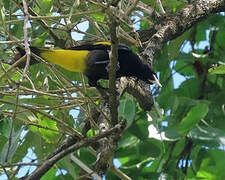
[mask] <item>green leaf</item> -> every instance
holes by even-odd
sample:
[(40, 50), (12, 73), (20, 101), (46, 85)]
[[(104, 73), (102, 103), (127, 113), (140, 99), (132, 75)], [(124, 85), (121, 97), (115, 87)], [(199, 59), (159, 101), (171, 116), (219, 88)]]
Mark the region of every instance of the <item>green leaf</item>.
[(176, 91), (175, 89), (175, 94), (179, 96), (183, 96), (188, 97), (194, 99), (198, 97), (200, 92), (199, 91), (200, 79), (198, 78), (190, 78), (183, 82), (182, 83), (178, 89)]
[(5, 13), (5, 8), (3, 3), (2, 0), (0, 0), (0, 18), (4, 28), (7, 33), (7, 31), (5, 21), (5, 15), (6, 11)]
[(225, 32), (223, 31), (218, 31), (216, 34), (216, 43), (217, 41), (216, 45), (217, 43), (219, 47), (217, 48), (223, 49), (225, 47), (224, 40)]
[(204, 22), (203, 22), (198, 25), (200, 26), (197, 26), (196, 37), (195, 38), (198, 44), (201, 40), (202, 41), (206, 40), (206, 30)]
[(48, 106), (46, 105), (51, 106), (55, 106), (59, 104), (59, 101), (57, 100), (52, 99), (52, 97), (47, 95), (36, 95), (38, 96), (34, 96), (29, 98), (20, 98), (20, 103), (22, 103), (34, 105), (38, 105), (41, 106), (39, 105)]
[(140, 140), (131, 134), (129, 133), (125, 133), (122, 138), (123, 139), (119, 141), (118, 145), (119, 147), (116, 152), (115, 157), (120, 159), (120, 162), (123, 163), (128, 162), (130, 158), (129, 156), (132, 155), (137, 152), (137, 145), (139, 144)]
[[(59, 134), (58, 132), (50, 130), (47, 130), (42, 128), (38, 130), (40, 131), (40, 133), (44, 136), (42, 136), (47, 142), (52, 143), (56, 142), (57, 140), (57, 138)], [(57, 125), (56, 127), (56, 122), (51, 120), (47, 118), (42, 119), (44, 120), (39, 121), (39, 124), (45, 127), (47, 127), (53, 129), (58, 130)]]
[(0, 121), (0, 134), (7, 138), (9, 137), (10, 132), (12, 124), (9, 122), (12, 122), (8, 119), (4, 119)]
[(45, 32), (43, 33), (39, 36), (38, 37), (32, 44), (32, 46), (41, 47), (45, 46), (44, 45), (44, 43), (46, 39), (48, 36), (49, 35)]
[(172, 74), (172, 71), (170, 67), (170, 61), (168, 57), (168, 53), (167, 46), (163, 46), (163, 47), (160, 52), (161, 53), (156, 56), (156, 60), (154, 62), (154, 66), (153, 66), (155, 70), (160, 72), (160, 81), (166, 83), (163, 83), (163, 89), (162, 87), (161, 92), (171, 91), (173, 88), (173, 82), (172, 78), (170, 78)]
[(74, 164), (71, 160), (70, 156), (65, 156), (64, 158), (57, 162), (58, 169), (59, 168), (61, 168), (66, 170), (70, 176), (73, 176), (69, 179), (75, 179), (79, 178), (80, 169), (82, 169), (78, 166), (74, 166)]
[(93, 14), (92, 17), (97, 21), (103, 22), (105, 18), (105, 15), (103, 14), (98, 14), (100, 13), (96, 14)]
[(171, 141), (176, 141), (181, 138), (181, 136), (178, 132), (173, 129), (169, 127), (166, 127), (166, 129), (165, 127), (163, 131), (160, 131), (165, 133), (165, 137), (167, 138)]
[(172, 60), (177, 57), (180, 53), (180, 49), (185, 40), (187, 40), (188, 39), (190, 35), (190, 31), (186, 31), (185, 33), (174, 40), (170, 41), (168, 48), (169, 55), (170, 53), (169, 59)]
[(143, 141), (147, 139), (148, 139), (148, 133), (149, 135), (148, 130), (149, 122), (147, 120), (143, 120), (139, 119), (140, 120), (135, 121), (129, 129), (129, 132), (136, 136), (137, 137), (141, 140)]
[(0, 140), (1, 144), (0, 149), (0, 154), (2, 154), (3, 145), (7, 142), (7, 138), (4, 136), (0, 134)]
[(187, 115), (182, 119), (180, 124), (179, 127), (179, 131), (181, 134), (185, 134), (193, 128), (194, 128), (199, 121), (205, 117), (208, 112), (208, 106), (205, 104), (199, 104), (196, 106), (191, 108)]
[(178, 142), (177, 140), (177, 144), (176, 142), (173, 148), (172, 156), (174, 157), (178, 157), (182, 152), (184, 150), (185, 144), (185, 138), (180, 139)]
[(210, 68), (209, 71), (211, 74), (225, 74), (225, 65), (221, 65), (215, 68)]
[(49, 143), (53, 143), (57, 141), (58, 138), (57, 138), (59, 134), (57, 131), (54, 131), (49, 129), (45, 129), (45, 127), (48, 128), (55, 129), (53, 130), (58, 130), (57, 125), (56, 127), (56, 122), (48, 118), (41, 115), (42, 114), (37, 114), (38, 116), (38, 125), (40, 125), (44, 128), (39, 127), (41, 128), (35, 126), (31, 126), (30, 129), (31, 130), (34, 132), (41, 133), (42, 137)]
[[(93, 131), (91, 128), (90, 130), (88, 130), (87, 134), (86, 132), (87, 137), (89, 137), (93, 136)], [(94, 130), (95, 131), (95, 135), (99, 134), (98, 133), (98, 131), (96, 130)]]
[(56, 144), (51, 143), (47, 143), (45, 139), (43, 138), (42, 137), (40, 133), (35, 133), (32, 131), (28, 131), (28, 133), (26, 135), (24, 142), (27, 147), (28, 148), (32, 148), (33, 152), (34, 152), (38, 159), (45, 159), (51, 152), (55, 150), (56, 146)]
[(147, 140), (146, 140), (140, 143), (140, 146), (138, 146), (139, 148), (139, 153), (142, 155), (149, 157), (158, 157), (160, 154), (162, 149), (161, 145), (162, 147), (162, 143), (160, 141), (153, 139), (149, 139)]
[(157, 98), (157, 102), (158, 102), (160, 107), (164, 109), (164, 111), (166, 111), (170, 109), (173, 111), (175, 111), (179, 105), (179, 101), (178, 96), (176, 96), (173, 92), (173, 91), (171, 92), (167, 92), (160, 94), (161, 95)]
[(180, 9), (184, 6), (185, 6), (186, 2), (184, 1), (170, 0), (165, 0), (167, 1), (162, 1), (163, 5), (163, 7), (167, 9), (168, 11), (172, 11), (174, 13)]
[(134, 119), (136, 110), (135, 111), (136, 105), (136, 104), (132, 99), (128, 98), (121, 100), (120, 103), (118, 110), (119, 114), (119, 117), (125, 118), (127, 120), (128, 124), (128, 126), (132, 123), (133, 119)]
[(191, 53), (187, 53), (181, 52), (179, 54), (174, 60), (178, 61), (182, 61), (188, 63), (195, 62), (196, 59), (195, 59)]
[[(170, 61), (168, 57), (168, 50), (166, 46), (163, 46), (162, 50), (161, 48), (160, 54), (157, 54), (156, 59), (154, 62), (154, 69), (161, 72), (165, 72), (165, 69), (166, 71), (168, 67), (169, 69), (169, 65)], [(165, 79), (161, 79), (159, 80), (163, 80)]]
[(174, 88), (174, 83), (172, 78), (170, 78), (172, 75), (172, 71), (169, 66), (168, 64), (168, 67), (163, 70), (161, 74), (160, 72), (160, 81), (163, 82), (164, 82), (163, 85), (163, 87), (161, 91), (163, 93), (167, 92), (171, 92)]
[(123, 137), (118, 143), (118, 147), (123, 148), (127, 148), (129, 146), (136, 146), (136, 145), (139, 141), (135, 136), (128, 134), (130, 133), (125, 133)]
[(206, 155), (202, 157), (204, 158), (200, 160), (201, 163), (200, 168), (196, 174), (196, 178), (206, 179), (215, 180), (221, 180), (225, 179), (225, 170), (224, 172), (225, 163), (224, 159), (225, 159), (224, 151), (215, 149), (216, 150), (210, 150), (204, 154)]
[(9, 145), (9, 137), (8, 140), (4, 145), (2, 151), (0, 155), (0, 162), (2, 163), (6, 162), (5, 161), (7, 155), (8, 162), (11, 162), (11, 160), (16, 151), (19, 146), (19, 139), (21, 134), (23, 130), (22, 127), (20, 130), (16, 132), (13, 129), (12, 131), (12, 135), (10, 141), (10, 148)]
[[(185, 97), (181, 95), (182, 96), (178, 96), (179, 102), (179, 103), (176, 110), (174, 111), (171, 119), (168, 120), (172, 121), (177, 120), (179, 123), (181, 119), (181, 118), (185, 116), (184, 115), (188, 113), (191, 107), (192, 107), (198, 104), (199, 102), (187, 97)], [(178, 125), (179, 124), (176, 124), (176, 128)]]
[(188, 134), (189, 139), (190, 138), (197, 143), (201, 145), (204, 145), (210, 147), (214, 147), (225, 146), (225, 133), (219, 129), (218, 128), (206, 127), (201, 126), (196, 128), (195, 128), (191, 130)]
[(174, 65), (174, 70), (179, 73), (185, 76), (191, 76), (195, 75), (195, 72), (194, 72), (192, 67), (189, 63), (181, 61), (177, 61), (175, 67)]
[(47, 15), (51, 15), (49, 14), (52, 4), (52, 0), (39, 0), (37, 1), (40, 6), (41, 6), (40, 9), (42, 14)]
[(43, 174), (45, 175), (41, 177), (41, 180), (45, 180), (54, 179), (57, 177), (55, 176), (57, 169), (54, 167), (51, 168), (51, 169), (46, 172), (48, 173)]
[(13, 33), (13, 37), (14, 36), (19, 39), (22, 38), (23, 34), (24, 34), (23, 27), (23, 22), (19, 22), (21, 23), (14, 24), (14, 25), (10, 31), (12, 35)]
[[(16, 72), (12, 70), (5, 75), (5, 73), (2, 69), (1, 67), (0, 69), (0, 76), (2, 76), (4, 77), (0, 79), (0, 82), (3, 83), (10, 82), (11, 80), (7, 77), (9, 77), (14, 81), (16, 82), (20, 79), (21, 75), (17, 70)], [(6, 64), (2, 64), (5, 71), (11, 67), (11, 65)]]
[(94, 155), (91, 153), (90, 152), (87, 148), (83, 148), (81, 149), (80, 149), (79, 153), (76, 155), (74, 155), (78, 157), (76, 158), (82, 159), (82, 162), (87, 164), (91, 164), (95, 162), (96, 159)]

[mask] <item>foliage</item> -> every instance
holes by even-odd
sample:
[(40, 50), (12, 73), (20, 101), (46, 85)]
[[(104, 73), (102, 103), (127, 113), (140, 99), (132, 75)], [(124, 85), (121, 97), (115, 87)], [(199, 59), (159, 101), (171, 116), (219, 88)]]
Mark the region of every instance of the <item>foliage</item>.
[[(155, 97), (155, 104), (150, 112), (143, 111), (135, 99), (130, 95), (124, 94), (120, 101), (119, 112), (119, 120), (127, 119), (127, 129), (122, 135), (115, 153), (115, 157), (120, 163), (119, 169), (125, 174), (133, 179), (157, 179), (161, 178), (170, 179), (225, 179), (224, 162), (225, 132), (225, 77), (225, 56), (224, 52), (225, 22), (224, 14), (220, 13), (210, 16), (175, 39), (165, 44), (154, 60), (153, 67), (159, 74), (162, 90), (152, 85), (152, 91)], [(9, 60), (15, 53), (15, 47), (21, 44), (24, 35), (23, 24), (24, 17), (20, 1), (14, 1), (0, 0), (1, 19), (0, 48), (1, 61), (0, 67), (0, 165), (5, 165), (0, 168), (0, 177), (5, 178), (7, 174), (13, 178), (28, 175), (32, 171), (31, 167), (44, 159), (69, 135), (82, 133), (81, 126), (85, 119), (89, 118), (91, 106), (94, 104), (101, 108), (101, 99), (97, 91), (85, 86), (86, 79), (80, 73), (72, 73), (54, 65), (41, 63), (30, 67), (18, 89), (17, 83), (23, 76), (22, 70), (3, 63)], [(74, 32), (78, 32), (87, 41), (91, 39), (100, 40), (106, 40), (110, 30), (107, 26), (107, 18), (96, 1), (67, 1), (39, 0), (35, 1), (28, 1), (29, 7), (39, 15), (29, 22), (29, 36), (30, 44), (37, 46), (48, 44), (60, 47), (67, 47), (75, 45)], [(74, 179), (79, 178), (83, 170), (67, 156), (62, 159), (44, 175), (42, 179)], [(152, 19), (145, 13), (140, 11), (130, 14), (137, 19), (131, 22), (127, 19), (119, 23), (125, 35), (134, 30), (129, 27), (130, 23), (140, 30), (150, 28)], [(89, 166), (95, 162), (96, 158), (87, 147), (72, 153), (84, 163)], [(168, 0), (162, 2), (166, 12), (174, 13), (188, 4), (184, 1)], [(106, 172), (106, 179), (118, 179), (116, 172), (111, 170)], [(84, 32), (77, 26), (85, 21), (89, 22), (88, 30)], [(98, 133), (98, 129), (94, 124), (87, 134), (91, 136)], [(30, 164), (19, 166), (13, 165), (21, 162)], [(143, 15), (141, 19), (136, 17), (137, 12)], [(131, 5), (124, 2), (124, 10)], [(210, 51), (204, 52), (205, 46), (209, 46)], [(159, 12), (157, 6), (151, 1), (153, 7)], [(40, 19), (47, 24), (45, 26), (41, 25)], [(58, 39), (54, 38), (50, 31), (52, 31)], [(65, 44), (59, 45), (61, 39)], [(149, 2), (143, 0), (143, 4)]]

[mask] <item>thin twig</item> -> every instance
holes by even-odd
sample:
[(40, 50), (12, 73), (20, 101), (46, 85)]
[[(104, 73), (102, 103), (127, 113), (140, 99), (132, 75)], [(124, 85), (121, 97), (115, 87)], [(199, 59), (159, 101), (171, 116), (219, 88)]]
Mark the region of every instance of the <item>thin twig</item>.
[[(76, 136), (81, 137), (82, 137), (82, 134), (75, 129), (71, 127), (63, 121), (43, 111), (37, 109), (31, 106), (24, 105), (22, 104), (18, 104), (18, 106), (29, 110), (32, 111), (38, 112), (39, 113), (58, 123), (58, 125), (62, 126), (67, 129), (71, 132), (75, 134)], [(1, 102), (5, 104), (9, 104), (14, 105), (16, 104), (14, 103), (0, 99), (0, 103)]]
[(5, 167), (3, 166), (1, 166), (0, 167), (2, 167), (2, 168), (8, 179), (10, 179), (10, 177)]
[(139, 1), (140, 0), (134, 0), (134, 2), (132, 2), (132, 3), (128, 8), (125, 13), (128, 17), (136, 7)]
[[(139, 1), (137, 5), (137, 9), (141, 11), (142, 11), (142, 12), (147, 14), (151, 17), (154, 15), (152, 14), (156, 14), (158, 18), (160, 16), (159, 13), (155, 12), (155, 10), (151, 7), (147, 5), (141, 1)], [(135, 0), (131, 0), (133, 1)]]
[[(60, 130), (53, 129), (45, 126), (39, 125), (40, 124), (33, 123), (27, 120), (23, 119), (19, 117), (15, 117), (15, 119), (20, 121), (24, 123), (28, 126), (36, 126), (38, 128), (49, 130), (59, 133), (67, 135), (73, 135), (69, 132), (68, 132)], [(5, 111), (1, 111), (0, 109), (0, 113), (5, 114), (5, 115), (13, 117), (14, 115), (14, 113), (9, 112)], [(17, 114), (20, 112), (16, 113)]]
[(9, 152), (12, 144), (11, 145), (12, 141), (13, 135), (12, 136), (14, 128), (14, 123), (16, 116), (16, 114), (18, 106), (19, 98), (19, 94), (17, 93), (16, 97), (16, 101), (14, 110), (12, 116), (12, 122), (9, 135), (8, 142), (8, 146), (5, 158), (5, 162), (7, 162), (9, 157), (7, 156), (9, 156)]
[(102, 180), (102, 178), (96, 173), (81, 161), (72, 154), (70, 156), (71, 160), (79, 166), (85, 171), (93, 177), (98, 180)]
[(50, 66), (51, 66), (51, 67), (57, 75), (61, 76), (61, 77), (69, 86), (73, 85), (77, 90), (77, 93), (87, 98), (96, 108), (104, 117), (106, 119), (109, 121), (109, 119), (107, 115), (102, 111), (96, 103), (83, 89), (79, 87), (69, 80), (58, 70), (53, 66), (52, 65), (47, 63), (44, 61), (42, 61), (46, 64)]
[(123, 122), (119, 124), (118, 124), (114, 127), (100, 134), (87, 138), (82, 139), (76, 143), (62, 150), (53, 156), (51, 156), (42, 163), (40, 167), (35, 170), (31, 175), (26, 178), (26, 180), (36, 180), (41, 178), (56, 162), (72, 152), (73, 152), (83, 147), (87, 147), (98, 141), (98, 140), (108, 136), (114, 133), (118, 132), (118, 133), (122, 130), (123, 130), (124, 125)]
[(159, 9), (162, 14), (165, 14), (165, 11), (160, 0), (156, 0), (156, 4), (158, 5)]
[(12, 70), (17, 66), (19, 65), (17, 64), (20, 64), (23, 60), (24, 62), (24, 60), (26, 56), (24, 56), (22, 57), (12, 65), (11, 66), (11, 67), (7, 69), (4, 73), (1, 74), (0, 79), (0, 80)]
[(11, 164), (0, 164), (0, 168), (14, 167), (17, 166), (38, 166), (41, 164), (39, 163), (15, 163)]
[(138, 13), (140, 12), (135, 12), (137, 11), (133, 12), (134, 15), (139, 17), (142, 21), (144, 21), (150, 25), (151, 26), (153, 26), (155, 24), (152, 22), (144, 16), (140, 14)]
[[(67, 18), (71, 15), (67, 15), (51, 16), (31, 16), (30, 14), (29, 19), (32, 20), (45, 20), (58, 19)], [(72, 14), (72, 17), (74, 17), (88, 15), (102, 12), (102, 10), (96, 9), (98, 10), (93, 10), (81, 12)], [(24, 21), (23, 17), (22, 19), (13, 20), (5, 21), (5, 24), (13, 24), (20, 23)], [(3, 24), (1, 23), (0, 23), (1, 26)]]
[(114, 165), (110, 167), (111, 172), (112, 171), (123, 180), (133, 180), (131, 178), (124, 173), (120, 170), (120, 169), (116, 168)]
[(23, 73), (19, 81), (20, 84), (23, 80), (23, 77), (24, 79), (26, 72), (27, 74), (28, 68), (30, 63), (31, 53), (29, 46), (28, 39), (28, 23), (29, 17), (28, 8), (26, 0), (23, 0), (24, 16), (25, 16), (24, 21), (24, 43), (26, 55), (26, 59), (27, 58), (25, 67), (23, 71)]

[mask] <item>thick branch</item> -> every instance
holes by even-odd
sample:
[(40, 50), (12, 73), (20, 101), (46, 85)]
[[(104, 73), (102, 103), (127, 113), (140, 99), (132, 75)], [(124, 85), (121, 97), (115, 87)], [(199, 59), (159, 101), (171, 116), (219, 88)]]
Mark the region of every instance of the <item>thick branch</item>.
[(136, 83), (136, 81), (134, 79), (130, 78), (122, 78), (120, 79), (121, 89), (122, 93), (126, 92), (125, 91), (130, 94), (136, 99), (140, 106), (144, 111), (150, 111), (152, 107), (153, 103), (154, 105), (152, 94), (148, 84), (142, 82)]
[[(140, 37), (142, 41), (147, 41), (146, 46), (147, 44), (147, 47), (143, 53), (144, 56), (148, 58), (149, 62), (152, 61), (157, 52), (159, 52), (162, 47), (164, 43), (177, 37), (186, 31), (194, 25), (211, 14), (214, 13), (218, 12), (225, 11), (225, 0), (213, 0), (209, 1), (203, 0), (197, 0), (192, 4), (187, 6), (181, 10), (174, 14), (170, 15), (166, 15), (160, 22), (162, 22), (158, 25), (159, 27), (155, 32), (151, 29), (149, 33), (154, 33), (151, 37), (152, 38), (148, 39), (149, 37), (144, 37), (142, 36)], [(139, 31), (140, 34), (142, 34), (142, 31)], [(145, 32), (146, 34), (146, 29)]]
[[(225, 0), (213, 0), (209, 1), (201, 0), (197, 0), (192, 4), (188, 5), (176, 13), (171, 15), (165, 14), (164, 17), (158, 17), (159, 19), (158, 23), (154, 28), (146, 29), (138, 31), (139, 35), (139, 39), (145, 44), (146, 49), (140, 48), (138, 49), (142, 52), (142, 56), (151, 64), (155, 56), (161, 49), (164, 44), (169, 41), (174, 39), (179, 36), (197, 23), (210, 15), (210, 14), (225, 11)], [(123, 82), (123, 86), (126, 86), (126, 91), (136, 98), (139, 103), (143, 109), (147, 110), (151, 109), (152, 99), (151, 95), (149, 93), (149, 97), (145, 97), (143, 92), (141, 92), (135, 82), (129, 81), (129, 84), (127, 80)], [(136, 35), (133, 32), (129, 34), (133, 37)], [(123, 42), (123, 39), (119, 41)], [(145, 88), (140, 88), (143, 89)]]

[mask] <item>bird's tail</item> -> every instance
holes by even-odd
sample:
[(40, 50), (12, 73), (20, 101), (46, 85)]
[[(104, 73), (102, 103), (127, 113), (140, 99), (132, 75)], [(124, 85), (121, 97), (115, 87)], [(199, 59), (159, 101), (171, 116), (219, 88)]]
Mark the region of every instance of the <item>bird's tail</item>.
[[(86, 69), (86, 65), (85, 60), (87, 55), (89, 51), (85, 50), (67, 50), (61, 49), (53, 50), (46, 48), (40, 48), (31, 46), (30, 48), (32, 53), (40, 57), (46, 61), (51, 63), (56, 64), (68, 70), (76, 72), (84, 72)], [(18, 59), (26, 54), (24, 49), (17, 47), (18, 53), (14, 58), (14, 60), (18, 60)], [(38, 63), (38, 62), (32, 55), (31, 58), (30, 65), (34, 64)], [(25, 67), (26, 61), (22, 62), (21, 62), (18, 67), (23, 68)]]
[[(17, 51), (19, 51), (15, 54), (14, 58), (14, 62), (18, 61), (18, 60), (26, 54), (25, 50), (19, 47), (16, 47)], [(26, 59), (25, 59), (19, 64), (18, 65), (19, 68), (24, 68), (26, 64)], [(30, 65), (36, 64), (39, 62), (34, 58), (32, 57), (34, 56), (31, 56)], [(39, 53), (38, 48), (32, 48), (31, 50), (34, 54), (38, 55)]]

